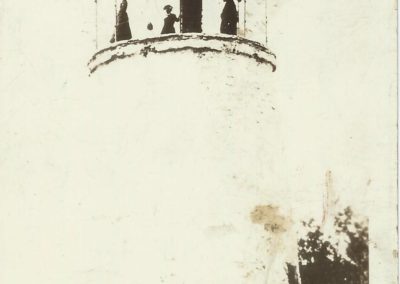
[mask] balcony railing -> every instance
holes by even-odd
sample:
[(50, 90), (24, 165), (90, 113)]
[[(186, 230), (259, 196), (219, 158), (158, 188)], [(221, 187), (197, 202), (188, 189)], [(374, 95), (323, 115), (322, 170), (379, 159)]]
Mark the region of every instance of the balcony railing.
[(146, 57), (152, 55), (183, 52), (190, 52), (201, 55), (210, 54), (223, 54), (230, 57), (244, 57), (254, 61), (257, 64), (262, 64), (270, 67), (273, 72), (276, 68), (275, 61), (275, 55), (271, 52), (263, 45), (255, 41), (240, 37), (227, 35), (210, 35), (195, 33), (187, 33), (183, 34), (173, 34), (142, 39), (134, 39), (115, 43), (110, 46), (99, 51), (93, 56), (88, 64), (88, 66), (91, 74), (101, 67), (110, 64), (115, 61), (121, 60), (137, 56)]

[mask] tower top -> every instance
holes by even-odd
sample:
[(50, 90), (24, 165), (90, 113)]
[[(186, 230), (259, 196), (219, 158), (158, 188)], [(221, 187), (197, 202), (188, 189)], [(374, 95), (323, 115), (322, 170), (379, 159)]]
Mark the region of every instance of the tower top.
[[(209, 35), (229, 34), (254, 41), (266, 46), (267, 38), (267, 0), (156, 0), (152, 1), (142, 0), (129, 1), (125, 0), (94, 0), (96, 14), (95, 26), (96, 32), (96, 48), (101, 49), (110, 46), (110, 38), (122, 29), (123, 36), (115, 41), (131, 39), (142, 39), (158, 37), (162, 33), (201, 33)], [(167, 5), (170, 9), (164, 9)]]

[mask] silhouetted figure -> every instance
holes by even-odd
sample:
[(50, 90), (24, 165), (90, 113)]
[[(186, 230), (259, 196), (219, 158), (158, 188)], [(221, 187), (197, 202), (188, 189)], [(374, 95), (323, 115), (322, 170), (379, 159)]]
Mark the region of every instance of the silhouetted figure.
[(179, 18), (175, 16), (177, 15), (171, 13), (173, 8), (171, 5), (166, 5), (164, 8), (167, 14), (167, 16), (164, 20), (164, 24), (161, 34), (166, 34), (175, 33), (174, 23), (179, 21)]
[(221, 14), (221, 23), (220, 32), (225, 34), (236, 35), (237, 33), (238, 13), (236, 9), (236, 6), (233, 0), (224, 0), (225, 4), (225, 5)]
[(116, 27), (115, 25), (116, 31), (116, 35), (114, 32), (112, 39), (109, 41), (112, 43), (116, 41), (118, 41), (127, 40), (132, 38), (131, 31), (129, 23), (129, 18), (127, 12), (126, 13), (128, 4), (127, 0), (123, 0), (120, 6), (119, 12), (118, 12), (116, 20)]

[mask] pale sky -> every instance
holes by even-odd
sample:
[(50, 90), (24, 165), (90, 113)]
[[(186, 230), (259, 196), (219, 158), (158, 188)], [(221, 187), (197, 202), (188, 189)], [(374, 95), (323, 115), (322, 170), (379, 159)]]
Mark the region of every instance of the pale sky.
[[(359, 213), (370, 216), (371, 241), (384, 250), (372, 252), (372, 267), (377, 271), (371, 275), (382, 280), (381, 275), (395, 275), (395, 270), (384, 266), (384, 261), (390, 262), (394, 243), (386, 240), (395, 240), (396, 130), (396, 28), (396, 1), (372, 1), (268, 0), (268, 46), (277, 56), (277, 72), (265, 76), (273, 76), (272, 94), (277, 97), (279, 110), (282, 115), (281, 133), (285, 143), (282, 147), (282, 158), (288, 169), (282, 176), (282, 182), (286, 187), (299, 192), (297, 196), (285, 196), (300, 214), (299, 219), (312, 217), (321, 218), (325, 193), (326, 173), (330, 171), (338, 208), (350, 205)], [(83, 86), (89, 79), (86, 64), (95, 51), (95, 11), (93, 1), (46, 0), (24, 1), (0, 0), (0, 229), (22, 234), (29, 231), (33, 223), (58, 225), (50, 216), (57, 211), (57, 203), (36, 201), (35, 194), (49, 196), (50, 201), (65, 198), (70, 201), (74, 198), (68, 195), (68, 188), (60, 192), (69, 177), (63, 169), (64, 165), (56, 163), (65, 146), (62, 141), (64, 125), (79, 124), (79, 117), (72, 119), (68, 112), (86, 96)], [(3, 268), (7, 262), (1, 253), (12, 239), (13, 233), (5, 237), (0, 233), (0, 263)], [(148, 6), (161, 8), (153, 14), (163, 16), (162, 7), (165, 1), (148, 2)], [(22, 238), (21, 243), (12, 245), (29, 247), (29, 238)], [(30, 219), (30, 210), (37, 210), (36, 219)], [(58, 165), (49, 171), (48, 165)], [(134, 18), (133, 10), (129, 15)]]

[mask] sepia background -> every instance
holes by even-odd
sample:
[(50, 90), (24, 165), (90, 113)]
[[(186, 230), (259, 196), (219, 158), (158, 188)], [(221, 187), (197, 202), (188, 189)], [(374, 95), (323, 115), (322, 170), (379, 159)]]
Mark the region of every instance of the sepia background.
[[(109, 214), (113, 207), (105, 205), (113, 199), (113, 193), (96, 189), (95, 185), (107, 184), (106, 173), (103, 179), (87, 169), (87, 157), (92, 157), (89, 139), (87, 135), (91, 125), (95, 125), (89, 103), (96, 104), (96, 95), (90, 92), (90, 81), (87, 63), (95, 51), (95, 11), (93, 2), (61, 0), (14, 1), (0, 0), (0, 278), (1, 283), (90, 283), (98, 278), (106, 284), (119, 279), (113, 270), (99, 269), (95, 260), (110, 257), (109, 267), (119, 266), (112, 261), (112, 255), (123, 249), (112, 247), (121, 244), (109, 243), (110, 250), (96, 250), (97, 245), (103, 245), (112, 225), (105, 230), (93, 224), (93, 218), (112, 218)], [(275, 197), (288, 205), (295, 220), (324, 219), (324, 212), (332, 213), (350, 205), (356, 213), (369, 217), (370, 259), (370, 283), (397, 283), (396, 208), (396, 121), (397, 117), (396, 78), (396, 1), (366, 1), (268, 0), (268, 47), (277, 57), (277, 71), (268, 75), (281, 119), (279, 127), (282, 138), (282, 165), (286, 170), (278, 187), (286, 188), (285, 194)], [(90, 252), (85, 251), (90, 239), (94, 249)], [(160, 16), (164, 2), (160, 1)], [(98, 171), (107, 169), (98, 165)]]

